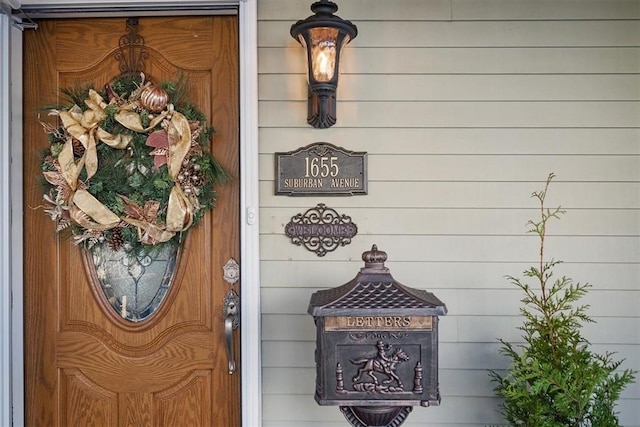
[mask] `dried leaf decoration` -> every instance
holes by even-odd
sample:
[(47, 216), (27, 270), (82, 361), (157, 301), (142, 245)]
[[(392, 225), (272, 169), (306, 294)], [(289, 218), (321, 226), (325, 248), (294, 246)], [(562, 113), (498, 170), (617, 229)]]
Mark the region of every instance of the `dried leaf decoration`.
[(154, 156), (154, 166), (158, 168), (167, 163), (169, 140), (166, 131), (161, 130), (152, 132), (147, 139), (146, 144), (147, 145), (155, 148), (149, 154)]

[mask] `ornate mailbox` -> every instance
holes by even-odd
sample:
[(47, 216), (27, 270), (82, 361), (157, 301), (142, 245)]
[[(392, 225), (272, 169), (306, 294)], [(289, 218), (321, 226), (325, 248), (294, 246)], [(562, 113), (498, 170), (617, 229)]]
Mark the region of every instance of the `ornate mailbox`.
[(415, 405), (426, 406), (439, 405), (440, 399), (438, 380), (438, 316), (447, 314), (446, 306), (433, 294), (423, 290), (410, 288), (395, 281), (384, 264), (388, 255), (374, 246), (362, 255), (365, 264), (353, 280), (339, 287), (316, 292), (311, 297), (308, 312), (313, 316), (317, 329), (316, 366), (317, 374), (315, 399), (321, 405), (338, 405), (348, 421), (355, 427), (381, 426), (396, 427), (402, 424)]

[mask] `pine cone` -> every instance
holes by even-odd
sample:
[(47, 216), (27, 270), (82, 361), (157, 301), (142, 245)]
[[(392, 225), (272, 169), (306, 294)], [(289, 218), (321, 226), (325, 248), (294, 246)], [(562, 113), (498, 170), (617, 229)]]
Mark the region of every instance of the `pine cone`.
[(204, 175), (200, 172), (198, 171), (194, 171), (191, 176), (191, 184), (195, 187), (201, 187), (204, 185), (205, 181)]
[(110, 237), (108, 239), (108, 243), (111, 249), (115, 251), (117, 251), (121, 249), (125, 242), (123, 236), (122, 238), (121, 229), (119, 228), (114, 228), (111, 233)]
[(85, 149), (81, 142), (77, 139), (73, 138), (72, 140), (72, 144), (74, 156), (80, 158), (85, 153)]

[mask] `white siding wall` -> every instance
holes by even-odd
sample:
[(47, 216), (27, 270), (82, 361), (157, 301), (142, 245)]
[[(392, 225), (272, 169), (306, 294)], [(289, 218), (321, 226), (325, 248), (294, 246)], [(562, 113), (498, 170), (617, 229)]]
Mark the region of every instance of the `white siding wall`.
[[(565, 262), (559, 272), (594, 286), (586, 301), (593, 305), (589, 313), (598, 322), (585, 330), (597, 351), (618, 351), (626, 368), (640, 368), (640, 2), (619, 0), (480, 0), (341, 0), (338, 15), (357, 24), (360, 34), (343, 52), (344, 65), (338, 91), (338, 124), (329, 130), (316, 130), (306, 125), (306, 88), (302, 48), (289, 35), (290, 24), (309, 15), (310, 0), (260, 0), (258, 4), (262, 323), (264, 427), (339, 427), (347, 424), (336, 407), (319, 407), (313, 399), (315, 331), (312, 318), (305, 313), (310, 296), (316, 289), (340, 285), (351, 279), (362, 265), (361, 254), (375, 243), (390, 256), (387, 264), (398, 281), (432, 291), (446, 303), (450, 313), (440, 321), (440, 379), (442, 406), (415, 409), (404, 425), (467, 427), (502, 423), (486, 369), (504, 369), (507, 361), (498, 354), (497, 337), (517, 341), (519, 293), (503, 276), (516, 275), (536, 260), (537, 240), (525, 234), (527, 220), (538, 215), (530, 192), (540, 189), (549, 171), (558, 175), (550, 190), (549, 207), (560, 204), (568, 211), (563, 219), (550, 225), (547, 253)], [(274, 151), (288, 151), (320, 140), (369, 154), (369, 196), (296, 198), (274, 195)], [(321, 258), (289, 242), (283, 227), (295, 215), (321, 202), (351, 216), (360, 231), (351, 244)], [(628, 386), (619, 407), (624, 426), (640, 426), (640, 385)]]

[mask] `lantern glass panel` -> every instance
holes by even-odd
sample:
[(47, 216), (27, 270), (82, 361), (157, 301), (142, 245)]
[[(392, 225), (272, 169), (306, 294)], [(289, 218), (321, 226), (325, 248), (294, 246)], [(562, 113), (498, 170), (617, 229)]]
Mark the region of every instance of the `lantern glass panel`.
[(298, 34), (297, 39), (301, 45), (305, 50), (307, 53), (305, 56), (305, 61), (307, 73), (307, 80), (309, 80), (309, 74), (310, 76), (309, 69), (309, 57), (307, 44), (306, 39), (302, 33)]
[(318, 82), (326, 82), (331, 81), (334, 77), (336, 69), (336, 65), (338, 44), (339, 30), (335, 28), (323, 27), (318, 27), (310, 30), (311, 58), (313, 79)]

